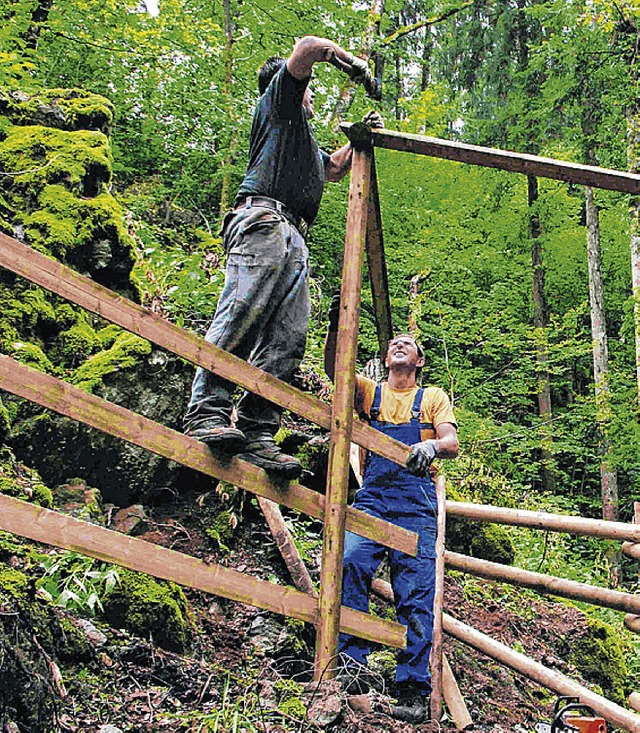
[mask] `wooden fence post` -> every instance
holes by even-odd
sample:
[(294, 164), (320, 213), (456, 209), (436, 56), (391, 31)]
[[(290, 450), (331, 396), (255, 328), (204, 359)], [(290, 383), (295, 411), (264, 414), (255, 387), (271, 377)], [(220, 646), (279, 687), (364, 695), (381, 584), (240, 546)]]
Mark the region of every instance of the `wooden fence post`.
[(438, 510), (436, 548), (436, 566), (435, 571), (433, 643), (431, 653), (432, 691), (430, 702), (430, 715), (432, 720), (439, 721), (442, 714), (443, 676), (443, 644), (442, 621), (444, 598), (445, 550), (446, 506), (446, 484), (443, 476), (437, 476), (436, 481), (437, 506)]
[(349, 474), (349, 457), (352, 425), (360, 299), (372, 164), (372, 152), (355, 148), (353, 158), (346, 229), (343, 272), (335, 370), (335, 391), (332, 411), (331, 436), (325, 505), (323, 550), (320, 583), (319, 616), (316, 627), (315, 679), (334, 677), (340, 617), (345, 524)]

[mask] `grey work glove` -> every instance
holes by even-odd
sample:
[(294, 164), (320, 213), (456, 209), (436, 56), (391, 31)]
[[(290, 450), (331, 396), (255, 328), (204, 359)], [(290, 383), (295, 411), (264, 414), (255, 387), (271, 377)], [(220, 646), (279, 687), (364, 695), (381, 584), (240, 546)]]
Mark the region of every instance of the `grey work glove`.
[(362, 122), (368, 125), (373, 129), (379, 129), (384, 128), (384, 122), (382, 117), (378, 111), (371, 110), (363, 117)]
[(431, 439), (413, 445), (409, 456), (406, 465), (409, 471), (414, 474), (420, 476), (427, 476), (431, 464), (436, 456), (436, 441)]
[(349, 54), (348, 65), (346, 72), (353, 81), (357, 83), (364, 83), (367, 78), (371, 79), (371, 74), (367, 60), (357, 57), (352, 54)]

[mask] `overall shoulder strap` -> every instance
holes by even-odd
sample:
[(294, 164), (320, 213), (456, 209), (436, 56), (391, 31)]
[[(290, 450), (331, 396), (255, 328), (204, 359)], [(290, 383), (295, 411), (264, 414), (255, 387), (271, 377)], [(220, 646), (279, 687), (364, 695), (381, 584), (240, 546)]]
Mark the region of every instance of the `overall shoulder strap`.
[(411, 419), (419, 419), (420, 415), (421, 406), (424, 390), (421, 386), (417, 391), (414, 400), (411, 412)]
[(375, 389), (373, 402), (370, 411), (370, 416), (371, 420), (378, 420), (380, 412), (381, 397), (382, 391), (382, 383), (378, 382)]

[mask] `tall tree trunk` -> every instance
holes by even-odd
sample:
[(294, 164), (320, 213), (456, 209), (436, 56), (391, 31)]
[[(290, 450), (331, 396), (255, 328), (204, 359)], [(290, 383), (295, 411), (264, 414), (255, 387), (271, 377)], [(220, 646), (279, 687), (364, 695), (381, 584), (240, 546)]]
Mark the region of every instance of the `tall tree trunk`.
[(550, 424), (553, 415), (552, 408), (550, 376), (548, 366), (548, 350), (546, 341), (545, 330), (548, 324), (549, 312), (545, 292), (545, 273), (541, 238), (541, 225), (535, 207), (538, 197), (538, 182), (536, 176), (528, 175), (529, 234), (531, 238), (532, 266), (532, 285), (534, 316), (534, 327), (538, 335), (536, 342), (536, 370), (539, 414), (542, 422), (541, 433), (541, 454), (542, 464), (541, 477), (544, 490), (552, 493), (556, 491), (556, 486), (552, 445), (553, 440)]
[[(635, 345), (638, 409), (640, 409), (640, 196), (630, 196), (630, 238), (632, 281), (632, 290), (634, 301)], [(637, 173), (640, 169), (640, 108), (630, 106), (627, 112), (627, 152), (628, 170), (633, 173)]]
[[(587, 249), (589, 276), (589, 288), (596, 410), (596, 421), (600, 445), (600, 462), (602, 515), (605, 520), (618, 521), (618, 499), (617, 470), (612, 466), (611, 453), (611, 444), (607, 434), (611, 415), (608, 367), (608, 345), (604, 304), (604, 293), (601, 262), (599, 215), (591, 187), (585, 187), (587, 235)], [(610, 559), (613, 585), (617, 585), (619, 569), (619, 557), (617, 553), (610, 553)]]
[(220, 198), (220, 217), (231, 207), (231, 195), (232, 173), (238, 141), (237, 136), (237, 128), (233, 92), (233, 59), (234, 27), (231, 8), (231, 0), (224, 0), (225, 34), (224, 63), (224, 96), (228, 125), (231, 131), (228, 146), (228, 150), (223, 165), (223, 174)]

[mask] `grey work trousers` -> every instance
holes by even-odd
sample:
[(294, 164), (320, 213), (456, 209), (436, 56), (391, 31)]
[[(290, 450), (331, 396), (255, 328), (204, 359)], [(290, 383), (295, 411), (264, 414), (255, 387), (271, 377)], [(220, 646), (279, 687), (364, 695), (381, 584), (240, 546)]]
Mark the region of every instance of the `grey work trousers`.
[[(308, 277), (308, 250), (303, 236), (282, 213), (259, 206), (228, 212), (223, 225), (223, 242), (227, 256), (225, 284), (205, 340), (286, 381), (290, 381), (304, 354), (310, 311)], [(185, 430), (209, 421), (213, 425), (229, 425), (232, 409), (231, 398), (236, 385), (198, 367), (193, 383), (191, 397), (184, 422)], [(237, 405), (237, 427), (248, 434), (275, 433), (279, 427), (281, 408), (251, 392), (245, 392)]]

